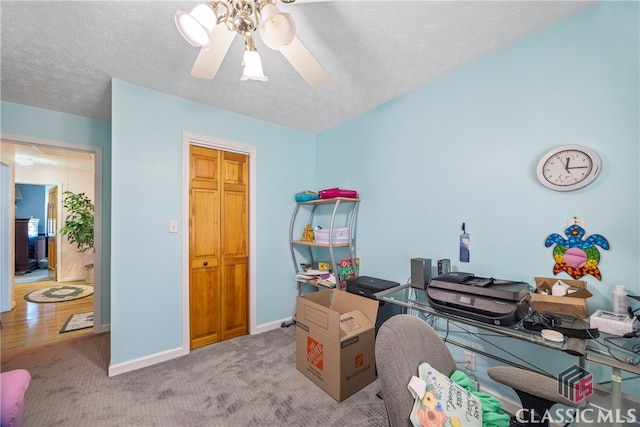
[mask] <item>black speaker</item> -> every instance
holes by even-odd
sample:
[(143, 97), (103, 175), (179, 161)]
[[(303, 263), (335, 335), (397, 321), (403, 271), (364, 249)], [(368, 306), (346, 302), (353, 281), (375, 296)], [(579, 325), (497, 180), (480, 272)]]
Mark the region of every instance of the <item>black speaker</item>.
[(428, 284), (431, 279), (431, 266), (432, 262), (431, 259), (421, 258), (411, 258), (411, 278), (410, 283), (411, 287), (424, 290)]

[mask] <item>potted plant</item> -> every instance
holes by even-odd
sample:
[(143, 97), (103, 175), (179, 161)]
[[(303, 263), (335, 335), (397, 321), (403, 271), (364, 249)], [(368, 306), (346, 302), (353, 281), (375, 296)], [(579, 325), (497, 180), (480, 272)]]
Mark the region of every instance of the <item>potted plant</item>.
[[(83, 253), (89, 250), (94, 252), (94, 205), (90, 199), (83, 193), (74, 193), (66, 190), (63, 194), (63, 206), (67, 211), (67, 216), (64, 225), (60, 230), (60, 233), (67, 236), (69, 243), (77, 245), (78, 253)], [(93, 284), (93, 263), (85, 266), (87, 278), (87, 283)]]

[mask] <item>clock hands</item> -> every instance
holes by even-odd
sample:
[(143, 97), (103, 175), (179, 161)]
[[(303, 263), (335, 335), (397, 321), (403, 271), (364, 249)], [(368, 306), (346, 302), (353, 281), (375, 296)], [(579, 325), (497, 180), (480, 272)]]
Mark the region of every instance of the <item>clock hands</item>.
[(570, 167), (569, 165), (570, 161), (570, 157), (566, 157), (565, 169), (569, 174), (571, 169), (577, 169), (588, 168), (588, 166), (576, 166)]

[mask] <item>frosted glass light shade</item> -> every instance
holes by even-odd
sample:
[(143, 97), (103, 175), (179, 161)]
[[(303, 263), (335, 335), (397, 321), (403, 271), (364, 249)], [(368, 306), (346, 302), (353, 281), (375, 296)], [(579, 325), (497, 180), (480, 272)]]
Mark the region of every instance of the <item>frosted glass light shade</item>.
[(257, 51), (253, 50), (244, 52), (243, 69), (243, 74), (240, 80), (252, 80), (267, 81), (268, 79), (263, 72), (262, 66), (261, 59)]
[(271, 4), (267, 4), (262, 9), (262, 23), (260, 27), (260, 34), (263, 41), (269, 48), (277, 50), (291, 42), (295, 36), (296, 32), (296, 27), (293, 18), (287, 13), (281, 13), (275, 5)]
[(175, 15), (175, 22), (178, 29), (181, 34), (191, 45), (207, 49), (210, 47), (209, 35), (215, 25), (216, 21), (215, 13), (207, 4), (201, 4), (197, 6), (188, 14), (182, 11), (177, 11)]

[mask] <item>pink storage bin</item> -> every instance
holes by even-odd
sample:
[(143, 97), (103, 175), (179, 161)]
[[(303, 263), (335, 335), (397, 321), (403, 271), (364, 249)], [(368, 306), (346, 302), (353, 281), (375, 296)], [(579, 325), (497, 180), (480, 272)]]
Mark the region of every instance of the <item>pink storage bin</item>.
[(357, 191), (352, 190), (341, 189), (337, 187), (336, 188), (324, 189), (319, 192), (319, 199), (326, 199), (338, 197), (355, 198), (359, 197)]

